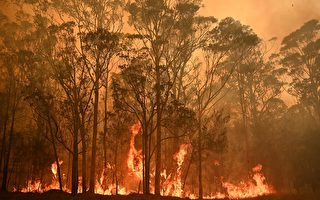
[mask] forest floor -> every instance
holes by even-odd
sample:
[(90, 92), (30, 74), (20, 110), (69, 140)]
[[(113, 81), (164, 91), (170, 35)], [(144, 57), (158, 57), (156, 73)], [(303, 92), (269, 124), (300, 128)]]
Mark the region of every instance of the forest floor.
[[(49, 191), (45, 193), (39, 194), (41, 193), (10, 193), (12, 192), (4, 193), (0, 193), (0, 199), (3, 200), (184, 200), (189, 198), (167, 197), (163, 197), (151, 195), (145, 195), (133, 194), (126, 196), (118, 195), (106, 196), (108, 195), (88, 194), (79, 194), (74, 197), (67, 193), (62, 192), (52, 190), (54, 191)], [(279, 195), (265, 196), (253, 198), (245, 199), (246, 200), (320, 200), (320, 193), (316, 195), (315, 194), (309, 195)]]

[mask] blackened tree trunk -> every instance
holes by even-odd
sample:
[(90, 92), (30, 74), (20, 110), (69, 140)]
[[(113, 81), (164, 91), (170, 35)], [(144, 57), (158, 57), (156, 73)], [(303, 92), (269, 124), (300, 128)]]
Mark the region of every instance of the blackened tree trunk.
[(2, 161), (5, 160), (6, 144), (6, 137), (7, 127), (9, 116), (9, 110), (10, 94), (10, 89), (9, 92), (7, 103), (7, 106), (5, 115), (4, 120), (2, 136), (2, 146), (0, 160), (0, 169), (2, 169)]
[(144, 116), (142, 126), (142, 131), (143, 131), (142, 135), (143, 157), (144, 157), (143, 162), (143, 178), (142, 182), (143, 188), (143, 193), (146, 194), (150, 194), (150, 173), (149, 168), (150, 164), (149, 148), (149, 142), (148, 138), (149, 138), (148, 132), (148, 128), (146, 116), (146, 112), (144, 110)]
[(161, 163), (161, 93), (160, 68), (159, 64), (160, 62), (158, 58), (156, 62), (157, 63), (156, 68), (156, 107), (157, 111), (156, 118), (156, 159), (155, 178), (155, 193), (156, 195), (160, 195), (160, 190), (161, 186), (160, 183)]
[(73, 148), (72, 173), (72, 194), (73, 196), (77, 194), (78, 190), (78, 138), (79, 124), (80, 120), (79, 117), (78, 104), (79, 103), (75, 102), (74, 113), (74, 119), (73, 143)]
[(80, 127), (80, 131), (82, 146), (82, 180), (82, 193), (86, 193), (87, 189), (87, 146), (85, 130), (85, 124), (84, 115), (83, 113)]
[[(59, 184), (59, 188), (62, 192), (63, 191), (63, 187), (61, 175), (60, 166), (58, 155), (57, 149), (56, 146), (55, 137), (53, 132), (53, 128), (51, 122), (51, 117), (49, 113), (48, 115), (48, 121), (49, 129), (51, 137), (51, 141), (53, 148), (54, 152), (55, 160), (57, 167), (57, 171)], [(56, 131), (58, 131), (57, 125), (56, 127)]]
[(8, 147), (8, 151), (4, 161), (3, 173), (2, 182), (2, 191), (7, 191), (8, 175), (8, 171), (10, 159), (11, 150), (13, 139), (14, 128), (15, 122), (15, 116), (17, 104), (14, 101), (12, 109), (11, 123), (9, 139)]
[[(105, 88), (104, 93), (104, 123), (102, 139), (103, 147), (103, 161), (104, 159), (103, 168), (103, 176), (106, 177), (107, 175), (107, 152), (107, 143), (108, 125), (108, 97), (109, 79), (109, 71), (107, 71), (106, 74), (104, 88)], [(117, 175), (115, 172), (116, 186), (116, 194), (118, 194)], [(116, 139), (116, 153), (117, 151), (118, 139)], [(103, 187), (106, 187), (107, 184), (103, 183)], [(115, 157), (115, 165), (117, 159)], [(103, 182), (106, 182), (106, 178), (104, 178), (105, 181)], [(114, 156), (117, 157), (117, 155)], [(117, 168), (117, 166), (114, 167)]]
[[(115, 151), (114, 160), (115, 165), (114, 174), (115, 179), (116, 191), (116, 195), (118, 195), (118, 153), (119, 139), (120, 138), (116, 137)], [(119, 127), (118, 129), (117, 131), (117, 135), (121, 134), (120, 133)], [(119, 122), (118, 124), (118, 127), (120, 126)]]
[(202, 199), (203, 197), (203, 193), (202, 176), (202, 121), (201, 123), (202, 118), (199, 113), (199, 115), (198, 136), (198, 167), (198, 172), (199, 190), (199, 199)]
[(100, 75), (99, 71), (99, 67), (97, 64), (96, 69), (96, 76), (94, 91), (94, 110), (93, 129), (92, 148), (91, 164), (90, 175), (90, 186), (89, 191), (90, 193), (94, 193), (95, 187), (95, 177), (96, 159), (96, 145), (98, 126), (98, 115), (99, 97), (99, 79)]

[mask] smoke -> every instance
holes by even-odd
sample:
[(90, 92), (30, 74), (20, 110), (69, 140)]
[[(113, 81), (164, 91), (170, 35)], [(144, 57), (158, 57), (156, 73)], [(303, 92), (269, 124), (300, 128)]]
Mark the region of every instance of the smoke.
[[(311, 19), (320, 19), (320, 0), (266, 0), (223, 0), (203, 0), (203, 7), (201, 10), (200, 14), (214, 16), (220, 19), (230, 16), (242, 22), (243, 24), (250, 25), (259, 36), (266, 40), (275, 37), (281, 39), (299, 27), (305, 22)], [(13, 15), (14, 6), (4, 1), (0, 5), (0, 10), (9, 16)]]
[(281, 0), (283, 1), (273, 0), (264, 1), (262, 0), (243, 0), (239, 1), (229, 0), (204, 0), (204, 6), (201, 11), (201, 14), (214, 16), (220, 19), (230, 16), (242, 22), (243, 24), (250, 25), (257, 34), (264, 39), (267, 40), (273, 37), (281, 39), (299, 27), (305, 22), (311, 19), (320, 19), (320, 0)]

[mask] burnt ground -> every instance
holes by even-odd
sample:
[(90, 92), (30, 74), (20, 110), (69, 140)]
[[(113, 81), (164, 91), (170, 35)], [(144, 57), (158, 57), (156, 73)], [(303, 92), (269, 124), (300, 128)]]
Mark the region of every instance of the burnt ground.
[[(163, 197), (151, 195), (146, 195), (132, 194), (127, 196), (115, 195), (110, 196), (94, 194), (79, 194), (73, 198), (70, 194), (58, 191), (53, 190), (42, 194), (38, 193), (10, 193), (12, 192), (4, 193), (0, 193), (0, 199), (3, 200), (184, 200), (188, 200), (188, 198), (167, 197)], [(275, 195), (259, 197), (246, 199), (247, 200), (320, 200), (320, 193), (316, 194), (302, 195)]]

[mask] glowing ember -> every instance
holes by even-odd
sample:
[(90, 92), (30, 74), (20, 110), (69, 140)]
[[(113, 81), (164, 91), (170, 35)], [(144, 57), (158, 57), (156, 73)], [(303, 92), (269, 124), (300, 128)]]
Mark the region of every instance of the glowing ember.
[(218, 160), (214, 160), (214, 165), (216, 166), (220, 166), (220, 162)]
[(218, 193), (208, 195), (203, 198), (205, 199), (225, 199), (227, 195), (223, 194), (224, 193), (216, 192)]
[(262, 170), (262, 166), (263, 165), (259, 164), (253, 168), (252, 169), (253, 172), (260, 172)]

